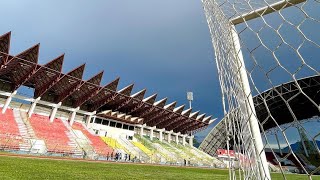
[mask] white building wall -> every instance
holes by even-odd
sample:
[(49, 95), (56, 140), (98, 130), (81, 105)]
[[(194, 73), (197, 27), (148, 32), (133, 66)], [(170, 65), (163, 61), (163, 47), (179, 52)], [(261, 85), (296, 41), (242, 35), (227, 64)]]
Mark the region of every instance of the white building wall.
[(134, 136), (134, 131), (122, 129), (117, 128), (104, 125), (98, 124), (93, 123), (91, 126), (92, 129), (99, 130), (99, 136), (103, 136), (107, 135), (109, 137), (119, 137), (120, 135), (133, 136)]

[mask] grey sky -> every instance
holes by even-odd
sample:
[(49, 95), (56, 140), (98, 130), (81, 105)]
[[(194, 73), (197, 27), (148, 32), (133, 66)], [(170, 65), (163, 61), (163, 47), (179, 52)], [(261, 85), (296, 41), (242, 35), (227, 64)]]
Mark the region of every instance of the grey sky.
[(91, 1), (87, 0), (51, 1), (32, 0), (26, 1), (11, 0), (11, 1), (0, 1), (1, 10), (0, 33), (12, 31), (11, 54), (16, 54), (39, 42), (41, 43), (39, 64), (43, 64), (63, 53), (66, 53), (63, 72), (66, 72), (86, 62), (86, 70), (84, 78), (87, 79), (102, 70), (106, 71), (102, 82), (106, 84), (117, 77), (121, 77), (119, 89), (131, 83), (135, 83), (134, 92), (147, 87), (147, 95), (158, 93), (158, 98), (169, 97), (168, 103), (177, 100), (179, 104), (187, 104), (185, 93), (189, 90), (193, 91), (195, 96), (194, 109), (221, 118), (222, 114), (220, 88), (217, 77), (216, 67), (213, 58), (213, 53), (211, 41), (202, 7), (201, 1), (169, 0), (156, 1), (144, 0), (126, 0), (122, 1), (110, 0), (99, 0)]

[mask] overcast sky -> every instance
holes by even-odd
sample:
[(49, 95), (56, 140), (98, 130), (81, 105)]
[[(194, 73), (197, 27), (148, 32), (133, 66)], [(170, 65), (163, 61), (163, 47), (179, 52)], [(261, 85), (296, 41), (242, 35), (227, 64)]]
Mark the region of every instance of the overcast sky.
[(83, 79), (87, 79), (104, 69), (103, 85), (111, 81), (117, 77), (121, 77), (119, 88), (120, 89), (131, 83), (135, 84), (133, 92), (139, 91), (140, 89), (147, 88), (147, 96), (158, 92), (158, 99), (168, 97), (168, 103), (178, 100), (178, 105), (187, 104), (186, 91), (194, 91), (193, 109), (222, 119), (221, 96), (210, 36), (202, 6), (201, 1), (169, 0), (156, 1), (144, 0), (125, 0), (121, 1), (113, 0), (97, 0), (93, 1), (85, 0), (71, 0), (65, 1), (61, 0), (49, 1), (33, 0), (25, 1), (12, 0), (0, 2), (1, 9), (0, 34), (12, 31), (11, 54), (16, 54), (39, 42), (41, 46), (39, 63), (43, 64), (66, 52), (63, 71), (67, 72), (86, 62), (86, 70)]

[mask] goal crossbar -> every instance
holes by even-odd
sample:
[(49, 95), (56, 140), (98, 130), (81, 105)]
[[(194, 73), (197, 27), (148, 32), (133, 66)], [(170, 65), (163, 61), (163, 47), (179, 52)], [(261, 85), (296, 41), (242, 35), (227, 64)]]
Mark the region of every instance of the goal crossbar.
[(258, 9), (244, 14), (232, 19), (231, 21), (233, 25), (236, 25), (245, 22), (243, 21), (247, 21), (260, 17), (282, 9), (299, 4), (306, 1), (307, 0), (284, 0), (279, 2), (263, 7)]

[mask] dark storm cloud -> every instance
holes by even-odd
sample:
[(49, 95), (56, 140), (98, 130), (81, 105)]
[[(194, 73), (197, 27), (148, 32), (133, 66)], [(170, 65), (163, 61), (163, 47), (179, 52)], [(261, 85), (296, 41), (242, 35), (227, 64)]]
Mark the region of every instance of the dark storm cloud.
[(211, 40), (200, 1), (168, 0), (157, 1), (143, 0), (133, 1), (129, 0), (121, 1), (111, 0), (90, 1), (86, 0), (58, 1), (20, 1), (16, 0), (1, 2), (2, 11), (0, 11), (1, 18), (0, 25), (0, 34), (12, 30), (12, 54), (18, 53), (38, 42), (41, 42), (40, 58), (39, 62), (43, 64), (62, 53), (66, 53), (64, 73), (85, 62), (86, 62), (85, 78), (92, 76), (101, 70), (105, 71), (103, 83), (107, 83), (119, 76), (121, 77), (120, 89), (130, 83), (136, 83), (134, 92), (144, 88), (148, 89), (147, 95), (158, 93), (158, 98), (169, 97), (169, 103), (177, 99), (178, 104), (186, 104), (186, 91), (190, 90), (194, 92), (195, 99), (194, 104), (194, 110), (200, 110), (208, 115), (221, 116), (220, 90), (217, 78), (217, 74), (212, 51)]

